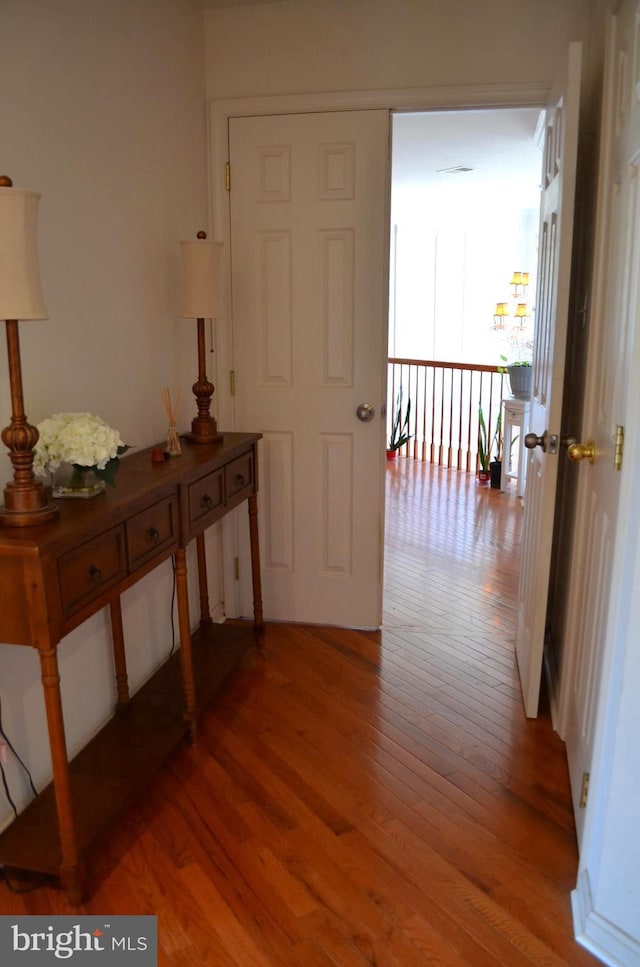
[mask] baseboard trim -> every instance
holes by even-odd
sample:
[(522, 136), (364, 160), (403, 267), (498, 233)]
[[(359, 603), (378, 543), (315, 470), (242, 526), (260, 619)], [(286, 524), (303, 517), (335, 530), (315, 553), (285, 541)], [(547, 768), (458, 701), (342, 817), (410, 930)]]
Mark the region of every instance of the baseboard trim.
[(632, 937), (594, 910), (588, 872), (584, 869), (579, 875), (576, 887), (571, 896), (575, 937), (578, 942), (609, 967), (637, 967), (640, 963), (640, 940)]

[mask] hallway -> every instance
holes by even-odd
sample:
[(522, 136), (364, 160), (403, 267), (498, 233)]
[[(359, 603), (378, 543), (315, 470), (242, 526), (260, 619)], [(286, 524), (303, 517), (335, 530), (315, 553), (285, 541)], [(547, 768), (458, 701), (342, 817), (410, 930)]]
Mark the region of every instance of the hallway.
[[(386, 620), (382, 633), (268, 623), (264, 651), (251, 654), (202, 717), (198, 745), (180, 747), (143, 797), (97, 845), (90, 867), (92, 894), (80, 912), (158, 915), (159, 967), (364, 967), (587, 967), (597, 962), (573, 940), (570, 905), (578, 861), (564, 750), (545, 712), (535, 722), (524, 719), (513, 653), (514, 596), (521, 511), (517, 499), (476, 485), (474, 477), (402, 460), (388, 471)], [(45, 887), (19, 896), (0, 886), (0, 914), (72, 913), (61, 893)]]

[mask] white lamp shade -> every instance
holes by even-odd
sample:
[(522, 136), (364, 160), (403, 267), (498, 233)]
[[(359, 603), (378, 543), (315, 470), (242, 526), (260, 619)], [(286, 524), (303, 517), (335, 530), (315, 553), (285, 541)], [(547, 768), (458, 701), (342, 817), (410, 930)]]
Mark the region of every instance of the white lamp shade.
[(221, 307), (219, 277), (222, 243), (206, 239), (180, 241), (183, 267), (183, 295), (180, 316), (184, 318), (218, 318), (221, 314)]
[(16, 188), (1, 186), (0, 191), (0, 320), (32, 320), (48, 318), (41, 289), (37, 247), (37, 217), (40, 194)]

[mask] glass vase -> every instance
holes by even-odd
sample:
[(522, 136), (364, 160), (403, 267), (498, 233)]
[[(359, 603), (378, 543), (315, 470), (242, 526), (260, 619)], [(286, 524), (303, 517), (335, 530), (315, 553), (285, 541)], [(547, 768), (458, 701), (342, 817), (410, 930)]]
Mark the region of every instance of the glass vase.
[(61, 479), (56, 475), (53, 481), (52, 493), (55, 498), (64, 498), (87, 499), (97, 496), (105, 491), (106, 487), (105, 481), (96, 476), (92, 468), (84, 468), (73, 466), (69, 475)]
[(182, 454), (179, 436), (175, 424), (170, 424), (168, 431), (167, 440), (165, 448), (165, 452), (171, 456), (177, 456)]

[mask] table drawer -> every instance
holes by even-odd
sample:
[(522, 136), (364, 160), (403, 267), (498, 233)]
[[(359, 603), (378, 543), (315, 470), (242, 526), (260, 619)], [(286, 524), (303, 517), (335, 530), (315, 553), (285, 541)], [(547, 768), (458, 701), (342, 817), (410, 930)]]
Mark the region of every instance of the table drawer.
[(63, 616), (67, 617), (85, 606), (126, 576), (126, 564), (124, 528), (120, 525), (97, 536), (64, 555), (59, 562), (59, 581)]
[(176, 497), (172, 494), (129, 519), (126, 523), (128, 570), (133, 571), (168, 549), (177, 546), (177, 526)]
[(241, 496), (243, 497), (252, 492), (254, 488), (254, 476), (253, 453), (249, 452), (226, 465), (224, 469), (225, 477), (225, 492), (227, 500)]
[(209, 515), (213, 515), (216, 510), (221, 510), (224, 506), (223, 470), (221, 469), (208, 474), (191, 484), (188, 489), (188, 519), (190, 525), (200, 523)]

